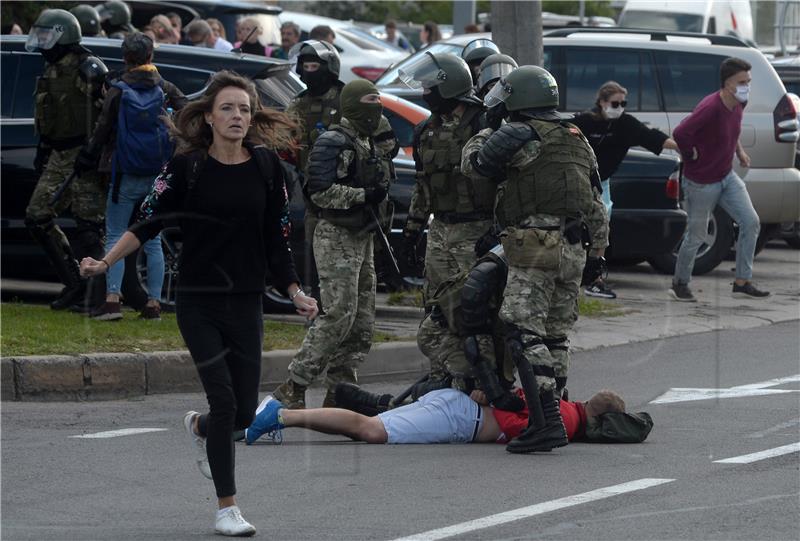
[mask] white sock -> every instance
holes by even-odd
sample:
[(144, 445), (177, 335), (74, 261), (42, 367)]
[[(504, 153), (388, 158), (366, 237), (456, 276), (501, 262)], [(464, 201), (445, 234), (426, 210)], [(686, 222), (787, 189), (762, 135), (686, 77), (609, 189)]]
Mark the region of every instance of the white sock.
[(217, 518), (221, 517), (227, 510), (237, 508), (239, 507), (235, 505), (227, 507), (217, 510)]

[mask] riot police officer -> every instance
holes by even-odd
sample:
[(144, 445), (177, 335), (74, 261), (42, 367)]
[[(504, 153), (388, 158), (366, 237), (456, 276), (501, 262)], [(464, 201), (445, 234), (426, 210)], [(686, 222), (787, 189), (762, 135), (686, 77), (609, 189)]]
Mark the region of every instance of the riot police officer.
[(101, 36), (103, 31), (101, 27), (101, 20), (97, 11), (93, 6), (86, 4), (80, 4), (68, 10), (77, 18), (80, 25), (81, 31), (83, 37), (90, 37)]
[(382, 120), (382, 107), (376, 86), (367, 80), (356, 80), (346, 84), (341, 93), (341, 120), (317, 137), (309, 157), (307, 171), (308, 177), (307, 192), (316, 209), (317, 224), (314, 232), (313, 245), (319, 268), (321, 296), (327, 310), (311, 326), (300, 349), (289, 366), (289, 378), (275, 390), (275, 396), (290, 408), (305, 408), (305, 389), (328, 367), (326, 382), (329, 389), (322, 406), (334, 405), (332, 389), (340, 381), (357, 382), (356, 368), (366, 357), (371, 345), (374, 322), (376, 281), (373, 257), (373, 233), (377, 225), (377, 218), (384, 210), (392, 172), (390, 156), (380, 149), (375, 138)]
[(481, 64), (485, 59), (491, 55), (500, 53), (499, 47), (491, 40), (484, 38), (478, 38), (467, 43), (462, 51), (461, 56), (470, 68), (470, 72), (472, 76), (473, 84), (477, 87)]
[(568, 444), (558, 405), (559, 390), (565, 385), (569, 362), (567, 333), (574, 325), (577, 299), (585, 257), (582, 217), (591, 213), (593, 196), (590, 178), (596, 170), (594, 153), (578, 128), (566, 122), (556, 110), (558, 103), (558, 86), (550, 73), (537, 66), (521, 66), (498, 82), (485, 98), (487, 107), (504, 107), (509, 121), (477, 145), (472, 142), (465, 147), (462, 165), (473, 178), (489, 178), (505, 182), (497, 200), (496, 217), (502, 229), (501, 240), (510, 266), (500, 316), (506, 326), (507, 345), (517, 369), (530, 409), (529, 427), (507, 445), (507, 451), (519, 453), (548, 450)]
[(131, 13), (130, 9), (126, 3), (120, 0), (110, 0), (97, 7), (98, 14), (99, 14), (107, 37), (115, 39), (124, 39), (128, 34), (136, 31), (131, 22)]
[[(107, 185), (95, 172), (87, 172), (77, 177), (55, 203), (51, 202), (60, 185), (72, 174), (77, 155), (91, 133), (99, 112), (99, 95), (107, 68), (101, 61), (80, 45), (81, 32), (77, 17), (62, 9), (49, 9), (42, 12), (32, 27), (26, 45), (28, 51), (41, 53), (45, 60), (44, 74), (37, 81), (35, 97), (35, 126), (40, 138), (36, 159), (37, 169), (41, 168), (40, 176), (27, 208), (25, 222), (34, 239), (42, 246), (65, 287), (59, 296), (50, 306), (54, 309), (64, 309), (84, 299), (87, 284), (81, 279), (76, 258), (103, 256), (103, 228)], [(55, 217), (70, 207), (77, 224), (77, 230), (71, 246), (65, 235), (54, 221)], [(99, 297), (104, 286), (99, 285), (92, 291)], [(103, 301), (98, 298), (92, 298), (91, 305)]]
[(484, 179), (471, 179), (462, 174), (460, 166), (462, 148), (471, 137), (479, 131), (484, 105), (474, 96), (469, 69), (464, 60), (453, 54), (427, 52), (414, 74), (401, 73), (401, 79), (411, 88), (424, 88), (423, 97), (433, 114), (415, 128), (414, 158), (416, 163), (417, 177), (404, 230), (404, 253), (414, 254), (417, 243), (431, 213), (435, 216), (429, 227), (425, 260), (425, 279), (424, 294), (427, 299), (444, 280), (457, 273), (469, 269), (475, 261), (474, 244), (490, 228), (496, 188), (493, 183)]
[(498, 81), (509, 74), (512, 70), (518, 67), (517, 62), (511, 57), (504, 54), (496, 53), (486, 57), (480, 64), (479, 69), (479, 73), (476, 87), (477, 89), (477, 96), (482, 100)]

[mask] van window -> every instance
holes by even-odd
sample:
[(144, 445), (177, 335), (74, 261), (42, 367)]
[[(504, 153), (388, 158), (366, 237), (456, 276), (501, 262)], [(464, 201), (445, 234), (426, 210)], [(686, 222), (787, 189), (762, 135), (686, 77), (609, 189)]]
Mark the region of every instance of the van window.
[(680, 52), (654, 51), (660, 83), (663, 91), (664, 103), (667, 112), (681, 112), (692, 111), (697, 104), (706, 96), (719, 89), (719, 68), (724, 56)]
[(639, 111), (641, 81), (640, 64), (640, 51), (628, 49), (607, 49), (567, 48), (565, 52), (566, 82), (558, 86), (566, 91), (566, 103), (565, 107), (567, 111), (581, 111), (592, 107), (595, 102), (597, 90), (606, 82), (610, 80), (616, 81), (628, 90), (628, 111)]
[(652, 29), (656, 30), (667, 31), (703, 32), (703, 16), (699, 15), (683, 13), (648, 11), (628, 10), (621, 15), (619, 23), (619, 27)]
[(12, 116), (13, 100), (13, 94), (15, 86), (18, 63), (18, 59), (7, 53), (3, 53), (0, 57), (0, 66), (2, 81), (6, 82), (0, 86), (2, 95), (0, 110), (0, 117), (7, 118)]
[(160, 74), (164, 79), (176, 85), (184, 94), (188, 96), (203, 90), (212, 74), (207, 71), (183, 67), (160, 64), (156, 63)]

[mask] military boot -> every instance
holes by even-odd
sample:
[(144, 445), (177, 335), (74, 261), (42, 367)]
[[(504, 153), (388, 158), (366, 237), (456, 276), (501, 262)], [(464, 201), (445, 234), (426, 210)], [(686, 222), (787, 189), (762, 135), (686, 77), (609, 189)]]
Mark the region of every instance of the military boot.
[(86, 295), (87, 289), (87, 281), (81, 278), (78, 265), (76, 260), (72, 258), (71, 254), (67, 254), (56, 264), (59, 276), (64, 282), (65, 286), (55, 300), (51, 302), (50, 307), (54, 310), (65, 310), (74, 304), (83, 300)]
[(560, 412), (558, 400), (551, 390), (540, 394), (540, 400), (544, 416), (545, 424), (541, 427), (531, 424), (517, 437), (507, 444), (506, 448), (507, 452), (516, 453), (545, 452), (558, 447), (566, 446), (568, 442), (566, 430)]
[(289, 379), (275, 389), (273, 393), (274, 397), (284, 404), (287, 409), (305, 409), (305, 396), (306, 386), (300, 385), (292, 380)]
[(375, 416), (390, 409), (390, 403), (393, 397), (389, 394), (378, 395), (367, 391), (354, 384), (346, 382), (338, 382), (334, 388), (333, 393), (329, 390), (325, 400), (328, 400), (328, 395), (332, 395), (332, 405), (326, 406), (324, 402), (322, 407), (337, 407), (347, 409), (368, 416)]

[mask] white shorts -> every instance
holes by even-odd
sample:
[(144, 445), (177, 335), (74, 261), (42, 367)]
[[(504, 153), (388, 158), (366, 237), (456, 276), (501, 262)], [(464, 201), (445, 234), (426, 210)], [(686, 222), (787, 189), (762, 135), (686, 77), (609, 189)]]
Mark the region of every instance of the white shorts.
[(440, 389), (425, 394), (416, 402), (382, 413), (378, 415), (384, 426), (388, 436), (387, 443), (394, 444), (470, 443), (477, 437), (483, 421), (480, 406), (463, 392), (453, 389)]

